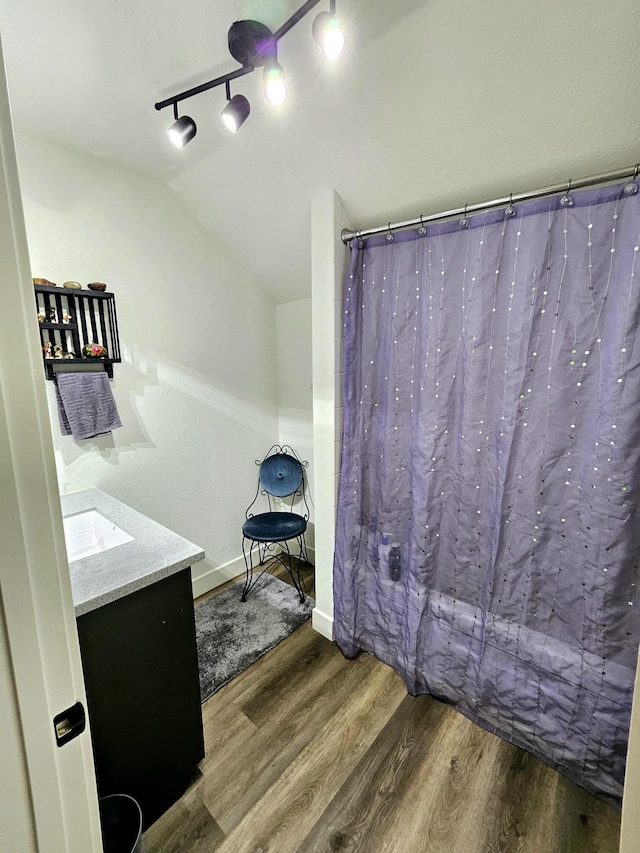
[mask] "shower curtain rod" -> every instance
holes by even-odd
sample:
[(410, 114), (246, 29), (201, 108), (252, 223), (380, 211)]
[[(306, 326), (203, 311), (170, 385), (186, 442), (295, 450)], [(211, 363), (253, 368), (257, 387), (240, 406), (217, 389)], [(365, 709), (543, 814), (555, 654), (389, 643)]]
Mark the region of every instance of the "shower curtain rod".
[(530, 200), (570, 190), (624, 179), (630, 177), (637, 178), (640, 171), (640, 162), (634, 166), (576, 180), (570, 180), (566, 183), (559, 184), (501, 198), (483, 202), (408, 220), (376, 227), (354, 231), (343, 229), (341, 235), (343, 243), (348, 244), (354, 239), (415, 227), (460, 216), (465, 217), (469, 214), (502, 206)]

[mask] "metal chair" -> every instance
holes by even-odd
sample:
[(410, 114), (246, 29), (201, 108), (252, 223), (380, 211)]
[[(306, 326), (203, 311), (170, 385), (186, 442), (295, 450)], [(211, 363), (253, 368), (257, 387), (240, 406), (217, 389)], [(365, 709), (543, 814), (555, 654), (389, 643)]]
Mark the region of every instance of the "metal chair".
[[(274, 445), (262, 461), (255, 461), (260, 468), (257, 491), (254, 499), (246, 511), (243, 526), (243, 554), (245, 562), (246, 578), (241, 600), (245, 602), (249, 592), (270, 566), (265, 565), (267, 559), (272, 558), (280, 562), (288, 572), (302, 603), (306, 599), (300, 576), (300, 561), (309, 562), (304, 535), (307, 527), (309, 512), (306, 494), (306, 481), (304, 469), (308, 466), (289, 445)], [(261, 498), (266, 498), (268, 511), (253, 515), (252, 509)], [(294, 570), (289, 542), (297, 542), (299, 553), (296, 570)], [(301, 499), (304, 515), (292, 511), (297, 498)], [(275, 499), (289, 508), (284, 511), (274, 509)], [(256, 569), (264, 566), (256, 576)]]

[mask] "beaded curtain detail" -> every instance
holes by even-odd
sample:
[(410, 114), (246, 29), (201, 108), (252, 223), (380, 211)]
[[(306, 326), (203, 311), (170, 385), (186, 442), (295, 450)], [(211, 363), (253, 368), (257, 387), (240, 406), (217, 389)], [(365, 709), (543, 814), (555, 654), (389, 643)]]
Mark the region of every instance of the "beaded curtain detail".
[(638, 610), (640, 439), (640, 336), (640, 195), (634, 182), (544, 199), (418, 230), (353, 242), (344, 296), (345, 346), (345, 407), (334, 575), (335, 637), (348, 657), (364, 649), (397, 669), (412, 694), (428, 693), (451, 703), (481, 726), (530, 751), (593, 792), (614, 801), (621, 797), (639, 633)]

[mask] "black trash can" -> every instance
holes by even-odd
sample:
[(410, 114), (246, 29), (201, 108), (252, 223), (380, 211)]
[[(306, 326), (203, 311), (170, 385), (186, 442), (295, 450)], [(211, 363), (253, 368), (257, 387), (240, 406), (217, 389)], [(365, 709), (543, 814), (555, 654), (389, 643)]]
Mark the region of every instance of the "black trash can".
[(103, 847), (105, 853), (141, 853), (142, 847), (141, 837), (142, 833), (142, 813), (138, 802), (130, 796), (125, 794), (115, 794), (100, 798), (99, 802)]

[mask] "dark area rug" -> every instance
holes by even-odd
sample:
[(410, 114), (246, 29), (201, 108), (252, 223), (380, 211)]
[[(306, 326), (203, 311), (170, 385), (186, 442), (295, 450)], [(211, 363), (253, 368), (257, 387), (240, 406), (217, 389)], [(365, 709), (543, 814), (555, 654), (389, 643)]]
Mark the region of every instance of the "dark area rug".
[(244, 603), (240, 599), (245, 580), (236, 582), (226, 589), (195, 606), (195, 615), (201, 697), (203, 703), (223, 686), (298, 628), (310, 617), (315, 601), (307, 596), (304, 603), (300, 603), (298, 595), (293, 587), (270, 575), (265, 575), (256, 588), (252, 589)]

